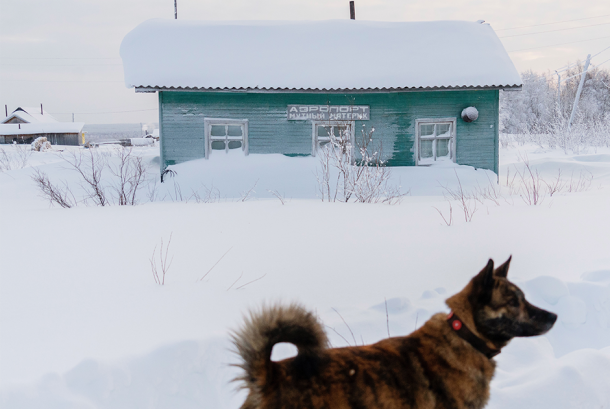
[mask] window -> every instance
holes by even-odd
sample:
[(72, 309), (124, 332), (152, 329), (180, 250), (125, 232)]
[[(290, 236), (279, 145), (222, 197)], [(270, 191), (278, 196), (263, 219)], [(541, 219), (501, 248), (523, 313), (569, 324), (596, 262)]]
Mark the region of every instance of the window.
[(438, 161), (451, 161), (455, 162), (455, 130), (456, 122), (455, 118), (445, 118), (441, 119), (424, 119), (416, 120), (417, 144), (416, 142), (417, 165), (427, 165), (432, 164)]
[(224, 119), (214, 119), (206, 118), (204, 121), (205, 145), (205, 159), (209, 158), (210, 153), (223, 151), (227, 153), (240, 150), (246, 155), (248, 155), (248, 120)]
[(325, 145), (335, 138), (339, 138), (346, 141), (352, 142), (353, 147), (354, 135), (354, 122), (350, 121), (313, 121), (312, 126), (312, 155), (316, 157), (316, 152)]

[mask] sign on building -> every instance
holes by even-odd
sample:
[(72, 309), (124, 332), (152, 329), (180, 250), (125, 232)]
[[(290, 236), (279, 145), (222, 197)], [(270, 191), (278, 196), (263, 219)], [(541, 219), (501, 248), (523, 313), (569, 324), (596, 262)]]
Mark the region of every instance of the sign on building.
[(327, 120), (344, 120), (348, 121), (357, 120), (370, 120), (370, 107), (365, 105), (359, 105), (355, 106), (347, 105), (288, 105), (287, 110), (287, 120), (318, 120), (322, 121)]

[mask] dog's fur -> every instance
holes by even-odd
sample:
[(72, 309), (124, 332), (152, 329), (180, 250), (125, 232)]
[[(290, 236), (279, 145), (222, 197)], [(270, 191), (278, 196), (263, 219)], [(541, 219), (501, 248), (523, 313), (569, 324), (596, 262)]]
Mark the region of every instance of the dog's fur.
[[(444, 313), (435, 314), (420, 328), (408, 336), (388, 338), (372, 345), (330, 349), (324, 329), (315, 316), (295, 303), (289, 306), (264, 307), (259, 313), (252, 313), (241, 330), (233, 334), (233, 341), (242, 360), (240, 367), (246, 372), (240, 379), (249, 393), (241, 409), (360, 409), (387, 408), (398, 409), (483, 408), (489, 399), (489, 384), (495, 371), (495, 362), (460, 337), (450, 326)], [(494, 271), (493, 260), (459, 292), (445, 301), (467, 328), (490, 348), (500, 350), (514, 337), (539, 335), (549, 331), (558, 316), (527, 303), (520, 289), (506, 279), (511, 258)], [(270, 359), (273, 346), (281, 341), (297, 345), (298, 353), (296, 357), (277, 362)]]

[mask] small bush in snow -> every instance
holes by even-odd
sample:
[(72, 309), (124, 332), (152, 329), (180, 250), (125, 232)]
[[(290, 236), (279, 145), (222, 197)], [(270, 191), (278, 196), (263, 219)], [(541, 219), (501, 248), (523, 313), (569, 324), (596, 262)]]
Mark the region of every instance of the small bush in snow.
[[(464, 191), (461, 181), (455, 170), (454, 171), (458, 184), (458, 188), (454, 189), (447, 186), (442, 186), (451, 199), (455, 200), (463, 211), (464, 217), (466, 222), (470, 222), (477, 210), (477, 201), (479, 201), (478, 195), (474, 192), (468, 193)], [(447, 221), (441, 212), (437, 209), (440, 214), (447, 225), (451, 225), (451, 223)], [(452, 209), (450, 204), (450, 221), (452, 214)]]
[(53, 184), (49, 179), (47, 174), (37, 169), (31, 177), (34, 182), (36, 183), (44, 198), (48, 199), (51, 204), (56, 204), (64, 208), (70, 208), (76, 205), (77, 202), (68, 185), (65, 182), (63, 187)]
[[(121, 147), (116, 150), (115, 160), (111, 160), (111, 155), (95, 149), (71, 151), (61, 157), (80, 178), (79, 186), (85, 195), (80, 200), (76, 200), (67, 183), (63, 183), (65, 187), (60, 187), (49, 179), (46, 174), (38, 172), (33, 177), (43, 196), (49, 199), (51, 203), (66, 207), (72, 207), (79, 203), (93, 203), (99, 206), (106, 206), (114, 204), (123, 205), (137, 205), (137, 192), (144, 186), (147, 172), (141, 157), (134, 155), (131, 148), (125, 148)], [(105, 177), (106, 169), (114, 177)], [(65, 201), (68, 196), (73, 201)], [(71, 206), (66, 206), (67, 202)]]
[(165, 278), (168, 271), (173, 261), (173, 255), (168, 264), (167, 259), (171, 242), (173, 232), (170, 236), (166, 246), (164, 247), (163, 239), (161, 239), (161, 243), (159, 253), (159, 264), (158, 266), (155, 258), (157, 247), (155, 246), (152, 256), (149, 260), (151, 265), (152, 274), (154, 279), (157, 284), (161, 285), (165, 285)]
[(13, 144), (6, 149), (0, 148), (0, 172), (5, 171), (9, 171), (15, 169), (22, 169), (26, 167), (28, 163), (31, 154), (31, 150), (25, 145)]
[[(362, 203), (385, 203), (394, 204), (399, 202), (404, 195), (400, 192), (400, 188), (388, 184), (391, 174), (391, 169), (387, 167), (383, 157), (382, 143), (373, 143), (374, 127), (369, 132), (364, 125), (360, 136), (353, 141), (351, 137), (351, 127), (347, 125), (340, 128), (340, 135), (335, 135), (331, 132), (330, 141), (317, 152), (320, 162), (320, 170), (317, 175), (319, 191), (323, 201), (336, 201), (347, 202), (351, 200)], [(359, 158), (354, 154), (358, 152)]]
[(109, 166), (110, 172), (116, 177), (115, 182), (112, 187), (115, 193), (115, 198), (119, 205), (136, 205), (137, 201), (136, 194), (145, 180), (146, 172), (146, 168), (142, 162), (142, 158), (134, 155), (131, 148), (117, 148), (116, 152), (119, 159), (118, 163)]
[(46, 137), (37, 137), (31, 144), (31, 150), (35, 151), (44, 152), (52, 149), (52, 145), (48, 141)]

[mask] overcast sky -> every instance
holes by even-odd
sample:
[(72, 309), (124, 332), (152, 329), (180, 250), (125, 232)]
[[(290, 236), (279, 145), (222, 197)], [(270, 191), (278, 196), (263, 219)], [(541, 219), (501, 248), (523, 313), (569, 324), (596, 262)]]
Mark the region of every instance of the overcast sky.
[[(123, 37), (141, 22), (153, 18), (173, 18), (173, 0), (0, 0), (0, 105), (8, 105), (9, 113), (18, 106), (38, 106), (43, 102), (45, 110), (62, 120), (69, 121), (74, 111), (76, 120), (91, 123), (157, 122), (157, 94), (135, 94), (134, 90), (125, 88), (119, 49)], [(610, 46), (610, 0), (356, 0), (356, 19), (377, 21), (484, 20), (494, 28), (519, 71), (532, 70), (539, 72), (553, 70)], [(178, 0), (178, 18), (196, 20), (312, 20), (349, 18), (349, 0)], [(609, 49), (592, 60), (599, 65), (610, 58)], [(162, 56), (150, 55), (151, 63)], [(435, 63), (444, 63), (441, 55)], [(601, 66), (610, 68), (609, 61)]]

